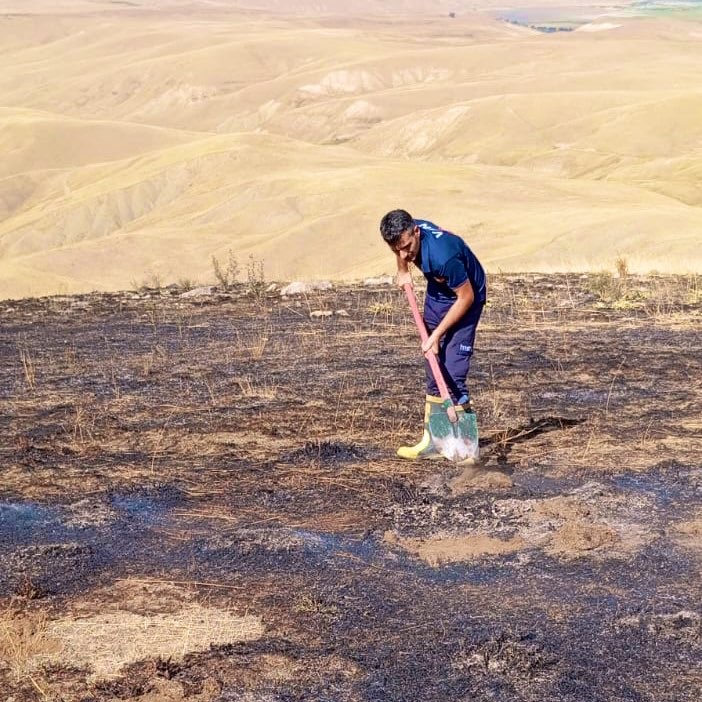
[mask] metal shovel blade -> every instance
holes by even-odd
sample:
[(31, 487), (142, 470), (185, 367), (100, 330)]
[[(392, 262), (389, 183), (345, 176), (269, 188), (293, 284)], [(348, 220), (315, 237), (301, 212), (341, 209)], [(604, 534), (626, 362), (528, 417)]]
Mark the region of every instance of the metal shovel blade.
[(467, 412), (461, 411), (457, 412), (458, 418), (457, 422), (452, 422), (446, 411), (432, 413), (429, 419), (429, 429), (434, 445), (439, 453), (449, 460), (455, 462), (476, 462), (479, 456), (478, 431), (476, 416), (473, 412)]

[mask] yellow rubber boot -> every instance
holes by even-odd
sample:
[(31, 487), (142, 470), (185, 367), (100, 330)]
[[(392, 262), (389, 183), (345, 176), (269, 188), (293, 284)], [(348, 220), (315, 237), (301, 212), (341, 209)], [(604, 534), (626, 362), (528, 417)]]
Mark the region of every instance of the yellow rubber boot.
[(424, 427), (422, 438), (414, 447), (402, 446), (397, 451), (397, 455), (402, 458), (409, 459), (436, 459), (441, 458), (441, 454), (435, 449), (429, 430), (429, 418), (433, 411), (443, 411), (442, 398), (427, 395), (425, 404)]

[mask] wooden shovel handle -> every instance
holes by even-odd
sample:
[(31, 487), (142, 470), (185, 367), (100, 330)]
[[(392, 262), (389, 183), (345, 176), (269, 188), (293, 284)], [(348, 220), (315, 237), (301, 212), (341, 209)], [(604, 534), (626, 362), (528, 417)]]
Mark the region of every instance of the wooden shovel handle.
[[(431, 370), (440, 392), (441, 397), (444, 401), (448, 401), (451, 405), (447, 410), (450, 421), (455, 422), (457, 419), (455, 409), (451, 400), (450, 394), (442, 373), (435, 353), (431, 349), (423, 354), (429, 363)], [(403, 287), (407, 298), (417, 327), (423, 344), (428, 340), (429, 336), (423, 319), (419, 309), (412, 285), (406, 282)]]

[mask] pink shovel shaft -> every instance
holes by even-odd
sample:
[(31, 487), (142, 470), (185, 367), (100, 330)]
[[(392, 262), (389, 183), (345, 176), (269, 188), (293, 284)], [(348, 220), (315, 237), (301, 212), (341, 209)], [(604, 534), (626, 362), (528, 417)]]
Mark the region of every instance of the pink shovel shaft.
[[(407, 283), (403, 286), (409, 303), (414, 319), (416, 325), (419, 331), (422, 343), (425, 343), (429, 337), (424, 321), (418, 308), (417, 301), (411, 284)], [(424, 354), (430, 366), (433, 375), (439, 389), (440, 393), (442, 399), (451, 401), (450, 394), (437, 360), (436, 355), (431, 349)], [(455, 416), (455, 410), (452, 405), (448, 412), (451, 422), (456, 421)]]

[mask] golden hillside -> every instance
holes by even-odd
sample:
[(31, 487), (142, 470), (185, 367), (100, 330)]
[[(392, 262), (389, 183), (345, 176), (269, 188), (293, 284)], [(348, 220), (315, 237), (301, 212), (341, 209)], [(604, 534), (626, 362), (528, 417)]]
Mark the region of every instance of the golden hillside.
[(0, 50), (4, 56), (0, 84), (0, 297), (123, 288), (154, 274), (163, 281), (212, 279), (211, 256), (225, 257), (231, 248), (242, 262), (253, 253), (270, 279), (356, 278), (393, 270), (392, 258), (376, 231), (382, 213), (398, 205), (464, 235), (490, 270), (585, 270), (609, 267), (622, 255), (633, 270), (702, 271), (702, 79), (701, 24), (691, 21), (605, 16), (572, 31), (547, 34), (497, 20), (488, 12), (460, 12), (460, 3), (398, 2), (394, 5), (367, 0), (346, 16), (341, 2), (300, 3), (108, 2), (15, 2), (0, 18)]

